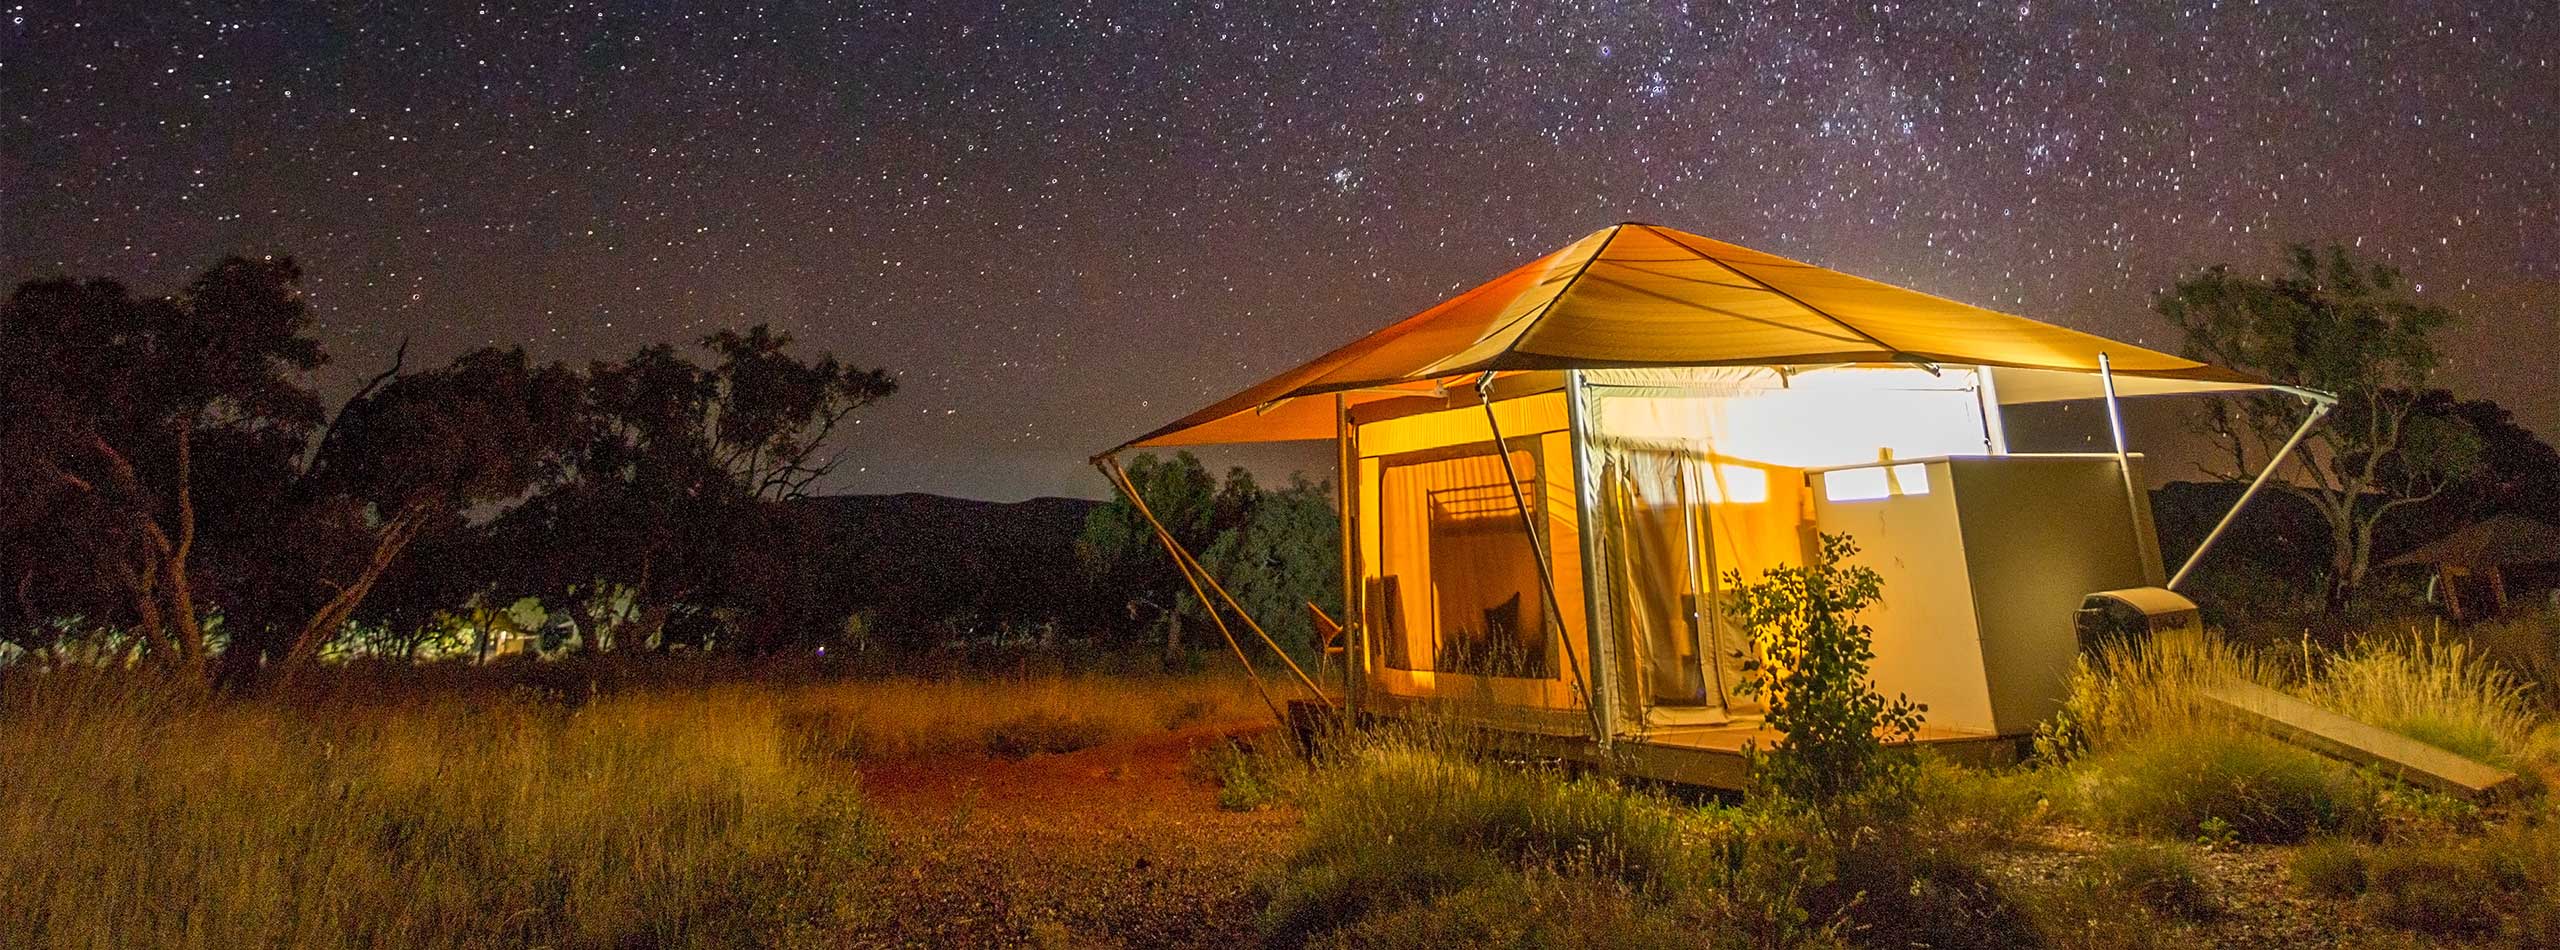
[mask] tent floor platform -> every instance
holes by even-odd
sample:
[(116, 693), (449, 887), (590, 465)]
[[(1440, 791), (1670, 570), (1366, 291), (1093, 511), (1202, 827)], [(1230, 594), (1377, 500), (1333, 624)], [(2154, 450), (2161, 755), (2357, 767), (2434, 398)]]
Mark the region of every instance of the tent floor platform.
[[(1472, 727), (1492, 746), (1507, 753), (1565, 762), (1639, 779), (1718, 790), (1741, 790), (1748, 779), (1747, 747), (1767, 748), (1783, 735), (1752, 720), (1726, 725), (1666, 728), (1618, 739), (1604, 750), (1586, 734), (1553, 732), (1533, 727), (1487, 723)], [(2018, 762), (2026, 738), (1924, 727), (1911, 742), (1957, 762), (1986, 767)], [(1393, 712), (1370, 711), (1361, 716), (1365, 721), (1397, 718)], [(1317, 711), (1293, 709), (1293, 714), (1306, 715)]]

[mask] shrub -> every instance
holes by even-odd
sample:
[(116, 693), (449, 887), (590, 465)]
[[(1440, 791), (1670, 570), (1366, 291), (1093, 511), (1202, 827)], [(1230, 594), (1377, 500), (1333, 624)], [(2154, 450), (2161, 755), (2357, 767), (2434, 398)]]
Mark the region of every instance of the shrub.
[(1926, 708), (1900, 696), (1889, 701), (1876, 692), (1867, 672), (1873, 655), (1871, 628), (1856, 622), (1858, 612), (1880, 600), (1882, 579), (1873, 569), (1844, 563), (1859, 550), (1847, 535), (1824, 534), (1810, 565), (1768, 569), (1758, 581), (1746, 583), (1738, 570), (1727, 572), (1732, 611), (1761, 647), (1762, 657), (1747, 662), (1741, 694), (1767, 697), (1766, 726), (1781, 733), (1767, 758), (1755, 762), (1755, 779), (1777, 792), (1820, 804), (1891, 777), (1884, 743), (1913, 737)]
[(2399, 928), (2436, 936), (2475, 936), (2495, 931), (2500, 924), (2495, 886), (2481, 877), (2479, 864), (2468, 855), (2437, 848), (2389, 848), (2374, 853), (2369, 865), (2369, 885), (2365, 898), (2375, 919)]
[(2079, 770), (2080, 807), (2099, 823), (2126, 831), (2184, 840), (2202, 835), (2209, 820), (2219, 819), (2238, 840), (2266, 843), (2296, 842), (2315, 833), (2373, 836), (2380, 830), (2380, 800), (2375, 784), (2306, 750), (2250, 734), (2197, 730), (2185, 733), (2163, 732), (2135, 741), (2083, 762)]
[(1095, 717), (1038, 710), (989, 725), (984, 731), (983, 746), (989, 754), (1003, 758), (1020, 759), (1039, 754), (1064, 754), (1098, 746), (1114, 738), (1114, 731), (1109, 723)]
[(2412, 634), (2401, 637), (2367, 636), (2326, 661), (2304, 689), (2305, 696), (2342, 714), (2478, 760), (2512, 768), (2519, 764), (2535, 730), (2536, 716), (2525, 686), (2515, 675), (2486, 661), (2465, 643)]
[(2085, 870), (2107, 889), (2134, 899), (2151, 910), (2186, 920), (2203, 920), (2220, 913), (2220, 906), (2206, 887), (2193, 857), (2179, 848), (2154, 844), (2130, 844), (2114, 846), (2100, 853)]
[(2310, 895), (2333, 899), (2347, 899), (2364, 894), (2369, 884), (2367, 861), (2363, 848), (2352, 842), (2333, 838), (2314, 840), (2294, 855), (2289, 874), (2297, 887)]

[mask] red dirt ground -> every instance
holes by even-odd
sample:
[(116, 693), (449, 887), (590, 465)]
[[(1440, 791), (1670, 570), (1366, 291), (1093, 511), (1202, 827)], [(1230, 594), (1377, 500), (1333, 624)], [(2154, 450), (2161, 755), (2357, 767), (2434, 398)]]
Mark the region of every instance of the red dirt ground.
[(884, 821), (893, 858), (875, 888), (887, 913), (847, 941), (858, 946), (975, 947), (1237, 947), (1251, 944), (1259, 884), (1279, 861), (1297, 822), (1294, 810), (1233, 813), (1217, 807), (1215, 786), (1190, 764), (1196, 751), (1253, 729), (1251, 725), (1193, 727), (1067, 754), (1016, 760), (961, 757), (865, 765), (860, 778), (866, 800)]

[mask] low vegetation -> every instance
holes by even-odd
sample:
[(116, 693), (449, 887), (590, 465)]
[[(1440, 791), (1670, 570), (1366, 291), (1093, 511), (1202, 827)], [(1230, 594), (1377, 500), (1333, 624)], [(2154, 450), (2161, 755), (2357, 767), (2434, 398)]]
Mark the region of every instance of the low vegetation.
[[(2298, 844), (2276, 867), (2304, 897), (2340, 904), (2327, 918), (2413, 945), (2456, 939), (2533, 946), (2560, 925), (2560, 842), (2538, 799), (2487, 809), (2411, 788), (2247, 730), (2201, 697), (2215, 683), (2247, 682), (2295, 692), (2394, 730), (2518, 768), (2546, 761), (2542, 707), (2522, 682), (2457, 644), (2377, 636), (2332, 656), (2277, 659), (2198, 634), (2100, 650), (2075, 674), (2066, 712), (2038, 739), (2044, 755), (2027, 766), (1989, 772), (1886, 749), (1868, 783), (1816, 798), (1767, 781), (1739, 803), (1694, 803), (1602, 778), (1507, 762), (1442, 725), (1369, 736), (1338, 749), (1284, 793), (1306, 809), (1305, 833), (1273, 887), (1264, 932), (1280, 946), (1922, 946), (2152, 947), (2193, 942), (2266, 893), (2229, 893), (2212, 861)], [(2027, 874), (2001, 870), (2047, 848), (2060, 848), (2057, 870)], [(1239, 758), (1216, 770), (1230, 788), (1253, 786)]]
[(580, 705), (526, 698), (484, 703), (433, 697), (376, 706), (231, 704), (155, 684), (65, 673), (12, 678), (0, 703), (0, 891), (10, 895), (13, 943), (36, 946), (675, 946), (780, 944), (836, 925), (856, 908), (833, 890), (870, 852), (870, 832), (857, 791), (797, 763), (775, 706), (748, 693), (611, 695)]
[(2400, 636), (2366, 638), (2322, 662), (2303, 690), (2306, 697), (2356, 719), (2483, 761), (2512, 769), (2546, 756), (2536, 734), (2539, 717), (2525, 680), (2489, 662), (2468, 643), (2412, 633)]
[(371, 945), (616, 947), (821, 945), (876, 912), (858, 886), (887, 856), (844, 757), (1044, 754), (1260, 713), (1260, 706), (1235, 679), (1069, 677), (831, 682), (778, 687), (712, 682), (573, 691), (527, 686), (499, 689), (484, 675), (399, 690), (364, 689), (361, 671), (288, 697), (240, 701), (190, 683), (67, 667), (14, 670), (0, 680), (0, 887), (9, 897), (7, 945), (198, 947)]
[(1218, 675), (1166, 676), (1057, 675), (1021, 677), (979, 677), (933, 680), (899, 677), (813, 684), (786, 691), (776, 698), (782, 722), (802, 751), (815, 756), (853, 760), (894, 759), (974, 751), (1009, 758), (1068, 752), (1143, 735), (1205, 724), (1269, 717), (1241, 678)]
[[(2481, 807), (2411, 789), (2236, 727), (2196, 694), (2215, 682), (2246, 681), (2298, 692), (2384, 726), (2530, 771), (2549, 761), (2541, 697), (2470, 650), (2442, 641), (2378, 637), (2329, 656), (2276, 660), (2196, 635), (2100, 650), (2074, 676), (2069, 701), (2029, 766), (1988, 771), (1879, 747), (1862, 783), (1810, 793), (1768, 780), (1740, 800), (1711, 801), (1511, 758), (1445, 721), (1326, 737), (1311, 763), (1278, 734), (1203, 744), (1189, 770), (1229, 811), (1293, 810), (1302, 828), (1271, 869), (1257, 928), (1273, 946), (2178, 946), (2205, 939), (2271, 896), (2233, 886), (2227, 861), (2257, 862), (2341, 928), (2409, 942), (2543, 946), (2560, 933), (2560, 818), (2540, 797)], [(245, 699), (74, 666), (10, 672), (0, 694), (0, 892), (13, 895), (17, 942), (40, 946), (428, 945), (693, 946), (823, 944), (891, 913), (868, 884), (904, 872), (896, 841), (863, 804), (857, 772), (888, 760), (1046, 755), (1260, 717), (1263, 709), (1241, 681), (1220, 676), (1036, 675), (838, 680), (796, 672), (744, 682), (699, 662), (670, 668), (556, 665), (405, 677), (402, 691), (349, 667), (294, 694)]]

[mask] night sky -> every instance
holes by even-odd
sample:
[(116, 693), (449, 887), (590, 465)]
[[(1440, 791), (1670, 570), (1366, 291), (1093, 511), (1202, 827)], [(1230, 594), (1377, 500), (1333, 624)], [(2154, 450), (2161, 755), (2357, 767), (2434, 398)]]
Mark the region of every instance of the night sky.
[(303, 260), (336, 362), (320, 379), (336, 393), (379, 366), (404, 334), (437, 361), (478, 345), (526, 343), (541, 357), (584, 361), (757, 321), (901, 377), (904, 392), (870, 412), (835, 490), (922, 490), (989, 498), (1103, 493), (1084, 457), (1602, 226), (1647, 220), (2026, 315), (2174, 349), (2147, 301), (2180, 270), (2220, 260), (2265, 270), (2283, 241), (2339, 239), (2394, 261), (2473, 319), (2453, 342), (2457, 391), (2501, 400), (2549, 439), (2560, 426), (2560, 8), (2545, 0), (2498, 3), (1971, 3), (918, 4), (784, 3), (687, 14), (668, 4), (59, 4), (0, 0), (0, 278), (109, 274), (163, 292), (225, 253), (291, 253)]

